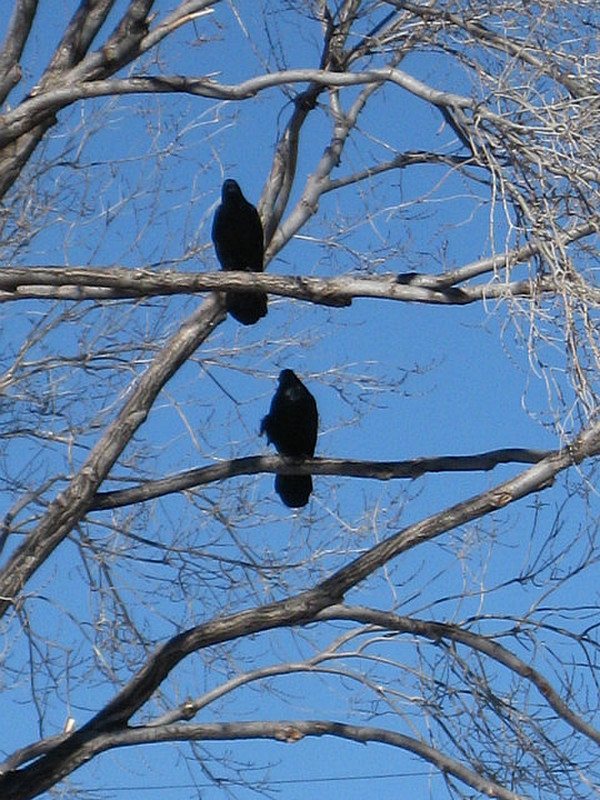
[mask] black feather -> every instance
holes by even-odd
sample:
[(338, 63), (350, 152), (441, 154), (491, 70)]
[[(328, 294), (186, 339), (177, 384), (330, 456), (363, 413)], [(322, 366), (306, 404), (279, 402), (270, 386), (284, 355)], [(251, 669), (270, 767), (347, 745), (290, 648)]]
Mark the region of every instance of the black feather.
[[(227, 179), (222, 186), (222, 203), (217, 209), (213, 220), (212, 237), (218, 259), (223, 270), (229, 271), (233, 270), (262, 272), (264, 256), (264, 237), (262, 224), (256, 208), (245, 199), (237, 182), (232, 179)], [(244, 325), (252, 325), (267, 314), (267, 296), (263, 293), (226, 292), (226, 308), (231, 315)]]
[[(263, 418), (261, 425), (261, 434), (266, 433), (268, 442), (273, 443), (281, 455), (298, 458), (313, 457), (316, 444), (318, 421), (318, 413), (315, 399), (291, 369), (285, 369), (280, 374), (278, 388), (272, 400), (269, 414)], [(297, 508), (307, 504), (313, 487), (311, 475), (283, 475), (277, 474), (275, 480), (275, 488), (282, 500), (288, 507)]]

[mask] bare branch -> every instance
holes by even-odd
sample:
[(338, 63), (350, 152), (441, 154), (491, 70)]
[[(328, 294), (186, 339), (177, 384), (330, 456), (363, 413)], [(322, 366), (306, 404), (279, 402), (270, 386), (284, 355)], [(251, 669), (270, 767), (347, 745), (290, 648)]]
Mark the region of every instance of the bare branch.
[[(294, 98), (294, 110), (285, 130), (279, 139), (269, 176), (266, 181), (258, 207), (264, 220), (264, 233), (265, 243), (268, 247), (280, 223), (288, 203), (296, 173), (300, 132), (309, 115), (317, 106), (317, 100), (326, 87), (319, 82), (311, 82), (307, 88)], [(331, 66), (331, 56), (332, 37), (334, 31), (330, 17), (324, 20), (325, 32), (323, 50), (321, 55), (320, 70), (326, 70)], [(327, 8), (324, 15), (327, 17)]]
[[(0, 303), (33, 298), (81, 301), (87, 299), (134, 299), (235, 289), (242, 292), (264, 291), (270, 294), (302, 300), (333, 307), (349, 306), (354, 298), (373, 298), (438, 305), (466, 305), (486, 299), (502, 299), (510, 297), (534, 297), (543, 294), (561, 294), (564, 290), (551, 275), (532, 280), (484, 283), (459, 287), (450, 285), (452, 279), (489, 270), (498, 265), (516, 259), (505, 255), (480, 261), (448, 273), (438, 274), (405, 273), (368, 276), (347, 274), (329, 278), (304, 277), (242, 272), (178, 272), (166, 270), (158, 272), (143, 269), (66, 267), (5, 267), (0, 273)], [(591, 302), (600, 303), (600, 290), (588, 285), (579, 274), (576, 278)], [(533, 248), (522, 248), (522, 255), (531, 255)]]
[(31, 129), (50, 113), (54, 113), (76, 101), (87, 98), (131, 94), (181, 93), (221, 100), (243, 100), (254, 96), (263, 91), (282, 85), (311, 82), (325, 86), (351, 86), (391, 82), (425, 99), (434, 105), (473, 108), (472, 99), (431, 88), (407, 73), (390, 67), (354, 73), (334, 73), (322, 70), (307, 69), (287, 70), (255, 77), (234, 85), (220, 84), (210, 78), (191, 78), (178, 76), (138, 77), (119, 79), (97, 80), (59, 86), (40, 93), (24, 101), (14, 110), (6, 113), (0, 121), (0, 146), (4, 146)]
[[(506, 253), (501, 253), (476, 261), (471, 264), (447, 272), (435, 278), (443, 285), (452, 285), (503, 268), (509, 269), (517, 264), (526, 262), (543, 251), (545, 243), (539, 240), (534, 240), (519, 248), (514, 249)], [(600, 229), (600, 216), (594, 213), (588, 220), (558, 233), (556, 237), (556, 244), (561, 249), (572, 243), (598, 233)], [(540, 285), (544, 284), (543, 278)]]
[[(38, 742), (22, 748), (20, 741), (0, 769), (0, 798), (21, 800), (51, 789), (97, 752), (152, 741), (188, 741), (195, 756), (201, 741), (269, 739), (291, 743), (309, 735), (384, 742), (436, 766), (451, 795), (481, 794), (515, 800), (516, 792), (585, 799), (598, 781), (600, 732), (595, 727), (599, 616), (587, 580), (600, 558), (597, 479), (600, 452), (600, 289), (596, 286), (600, 228), (597, 11), (589, 1), (497, 5), (491, 17), (489, 0), (458, 2), (219, 4), (218, 0), (82, 0), (71, 4), (71, 16), (42, 31), (35, 0), (13, 0), (0, 47), (0, 104), (21, 80), (21, 62), (35, 36), (44, 42), (36, 57), (22, 64), (22, 74), (35, 86), (19, 105), (4, 103), (0, 117), (0, 196), (19, 178), (0, 215), (5, 264), (52, 260), (57, 266), (0, 269), (3, 326), (1, 465), (8, 509), (0, 529), (0, 614), (7, 612), (5, 688)], [(298, 367), (327, 385), (322, 414), (343, 436), (349, 425), (366, 423), (357, 446), (372, 447), (398, 425), (394, 399), (410, 373), (412, 396), (431, 384), (424, 363), (441, 379), (417, 411), (421, 453), (434, 452), (425, 405), (437, 390), (447, 414), (446, 430), (456, 421), (452, 381), (441, 351), (452, 347), (453, 324), (476, 320), (460, 332), (461, 366), (476, 389), (496, 363), (467, 362), (490, 309), (496, 316), (484, 335), (499, 334), (507, 356), (521, 372), (501, 389), (505, 440), (521, 443), (518, 399), (564, 446), (557, 450), (507, 449), (390, 461), (272, 456), (234, 458), (255, 434), (259, 453), (256, 382), (298, 359)], [(268, 264), (282, 250), (303, 275), (199, 271), (214, 263), (206, 243), (216, 183), (238, 168), (244, 181), (266, 174), (260, 202)], [(330, 720), (236, 722), (238, 701), (255, 687), (290, 714), (284, 693), (320, 680), (345, 700), (343, 724)], [(346, 475), (354, 480), (315, 480), (316, 502), (298, 511), (260, 505), (267, 481), (231, 477), (259, 474)], [(273, 303), (273, 313), (252, 329), (230, 324), (215, 332), (225, 315), (222, 292), (262, 292), (299, 301)], [(338, 309), (359, 298), (414, 303), (413, 308), (361, 302), (353, 314), (302, 308), (300, 301)], [(428, 473), (455, 473), (395, 491), (370, 480), (411, 480)], [(513, 463), (495, 482), (464, 473)], [(342, 606), (349, 593), (383, 609)], [(443, 328), (412, 326), (412, 319), (444, 318)], [(78, 586), (64, 593), (63, 557)], [(93, 708), (76, 732), (71, 709)], [(127, 268), (63, 267), (66, 264), (127, 263)], [(248, 132), (260, 147), (256, 162), (248, 163)], [(52, 135), (25, 172), (25, 164), (53, 125)], [(448, 314), (433, 306), (482, 305)], [(103, 699), (88, 697), (90, 684), (102, 687)]]
[(17, 769), (22, 765), (50, 752), (56, 745), (66, 741), (69, 736), (66, 732), (42, 739), (28, 746), (21, 748), (13, 753), (0, 764), (0, 782), (2, 775)]
[[(500, 34), (494, 32), (478, 21), (466, 18), (450, 11), (436, 8), (430, 5), (417, 5), (407, 0), (385, 0), (391, 5), (399, 9), (404, 9), (422, 18), (426, 21), (437, 20), (449, 22), (454, 26), (467, 32), (472, 35), (475, 41), (483, 42), (513, 58), (518, 59), (542, 73), (548, 71), (548, 66), (546, 62), (534, 54), (534, 44), (526, 39), (518, 39), (509, 36), (504, 32)], [(551, 70), (552, 78), (564, 86), (576, 97), (584, 97), (596, 93), (596, 88), (587, 81), (562, 72), (555, 67)]]
[(64, 73), (72, 68), (84, 57), (94, 38), (103, 24), (115, 3), (115, 0), (92, 0), (92, 2), (82, 3), (78, 7), (66, 28), (64, 35), (59, 43), (39, 85), (33, 93), (45, 90), (57, 82)]
[(67, 488), (52, 502), (43, 518), (11, 556), (0, 573), (0, 615), (4, 614), (11, 605), (17, 602), (19, 593), (28, 579), (42, 564), (84, 515), (103, 480), (135, 432), (143, 423), (156, 397), (164, 385), (225, 316), (219, 301), (214, 297), (208, 299), (182, 324), (180, 328), (166, 343), (139, 381), (135, 381), (128, 400), (93, 448), (81, 469), (74, 477)]
[[(378, 742), (413, 753), (443, 772), (452, 775), (486, 796), (503, 800), (524, 800), (523, 796), (510, 791), (491, 779), (478, 773), (422, 741), (391, 730), (322, 720), (278, 721), (213, 723), (135, 727), (126, 730), (105, 732), (77, 732), (55, 749), (63, 763), (69, 763), (71, 772), (87, 760), (110, 749), (144, 743), (174, 741), (224, 741), (254, 739), (269, 739), (284, 743), (293, 744), (307, 737), (333, 736), (360, 743)], [(34, 765), (26, 770), (0, 777), (0, 784), (5, 800), (27, 800), (42, 791), (41, 787), (52, 784), (40, 779), (41, 768)], [(28, 787), (21, 774), (26, 771), (31, 782)]]
[(0, 104), (2, 104), (10, 92), (22, 78), (22, 71), (19, 62), (23, 49), (28, 38), (33, 21), (37, 10), (38, 0), (17, 0), (14, 7), (4, 40), (0, 49)]
[(99, 733), (110, 732), (126, 724), (136, 711), (141, 708), (175, 666), (189, 654), (201, 648), (242, 636), (283, 626), (306, 624), (315, 619), (321, 611), (339, 602), (350, 589), (397, 555), (420, 543), (550, 485), (555, 475), (572, 464), (576, 464), (600, 451), (600, 422), (584, 433), (571, 446), (542, 460), (534, 467), (480, 495), (450, 508), (402, 531), (377, 545), (312, 589), (282, 601), (244, 611), (206, 623), (174, 637), (155, 653), (147, 663), (107, 706), (79, 731), (33, 764), (0, 777), (0, 789), (8, 800), (29, 798), (49, 787), (90, 758)]
[(118, 695), (88, 725), (98, 728), (124, 723), (143, 705), (173, 668), (190, 653), (218, 642), (229, 641), (242, 635), (292, 624), (305, 624), (326, 607), (341, 600), (346, 593), (373, 572), (401, 553), (440, 534), (551, 485), (553, 478), (561, 471), (600, 451), (600, 422), (594, 427), (581, 435), (572, 446), (550, 455), (531, 468), (511, 479), (469, 500), (462, 502), (409, 527), (378, 544), (314, 588), (285, 600), (218, 619), (184, 632), (163, 646)]
[(156, 46), (162, 40), (184, 25), (194, 21), (207, 14), (213, 13), (212, 7), (218, 4), (222, 0), (185, 0), (181, 4), (150, 30), (146, 36), (142, 40), (140, 50), (145, 52)]
[(450, 507), (396, 534), (377, 545), (322, 583), (319, 588), (326, 593), (344, 596), (349, 590), (391, 559), (424, 541), (428, 541), (442, 533), (504, 507), (532, 493), (551, 487), (556, 475), (568, 467), (600, 452), (600, 421), (579, 436), (572, 445), (552, 454), (515, 477), (480, 494)]
[(219, 481), (235, 476), (262, 473), (332, 475), (367, 478), (387, 481), (391, 479), (415, 479), (427, 473), (478, 471), (490, 471), (500, 464), (515, 463), (536, 463), (558, 452), (517, 448), (507, 448), (471, 456), (445, 456), (429, 458), (420, 458), (396, 462), (385, 462), (319, 458), (301, 460), (285, 458), (278, 456), (255, 456), (236, 459), (205, 467), (185, 471), (162, 479), (147, 481), (126, 489), (98, 493), (89, 510), (98, 510), (120, 507)]
[(342, 607), (328, 609), (318, 614), (320, 620), (351, 620), (376, 625), (387, 631), (391, 630), (423, 636), (433, 641), (445, 639), (460, 643), (474, 650), (483, 653), (535, 685), (541, 695), (556, 713), (575, 730), (582, 733), (596, 744), (600, 746), (600, 731), (575, 714), (569, 706), (544, 676), (509, 650), (490, 638), (455, 625), (399, 616), (390, 612), (361, 607)]

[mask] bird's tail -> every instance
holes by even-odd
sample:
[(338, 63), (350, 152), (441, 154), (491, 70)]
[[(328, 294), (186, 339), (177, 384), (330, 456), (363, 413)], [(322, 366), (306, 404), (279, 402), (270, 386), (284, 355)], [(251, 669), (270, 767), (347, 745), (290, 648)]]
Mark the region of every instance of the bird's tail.
[(313, 486), (311, 475), (285, 475), (277, 474), (275, 478), (275, 489), (286, 506), (293, 508), (297, 508), (305, 506), (308, 502)]
[(239, 322), (244, 325), (252, 325), (267, 314), (267, 296), (263, 293), (242, 293), (228, 292), (226, 296), (226, 307), (228, 312)]

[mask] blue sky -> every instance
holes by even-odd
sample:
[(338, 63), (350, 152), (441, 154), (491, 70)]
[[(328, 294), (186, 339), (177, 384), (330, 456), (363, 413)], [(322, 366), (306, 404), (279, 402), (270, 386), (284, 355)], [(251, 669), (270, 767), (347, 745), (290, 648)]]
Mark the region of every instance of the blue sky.
[[(317, 455), (381, 460), (480, 452), (502, 447), (554, 448), (559, 438), (545, 425), (547, 401), (543, 380), (531, 374), (521, 336), (494, 305), (447, 308), (356, 299), (350, 309), (333, 309), (273, 298), (265, 322), (245, 329), (229, 318), (167, 386), (114, 473), (128, 479), (163, 475), (220, 459), (269, 451), (258, 433), (282, 368), (293, 368), (317, 398), (321, 420)], [(183, 270), (217, 269), (209, 231), (224, 177), (236, 177), (248, 199), (258, 203), (279, 134), (292, 108), (278, 88), (249, 103), (219, 103), (192, 97), (133, 97), (80, 104), (62, 113), (43, 156), (56, 164), (41, 174), (35, 158), (25, 174), (48, 200), (27, 248), (15, 254), (13, 263), (144, 267), (161, 264)], [(402, 527), (499, 482), (517, 469), (503, 466), (492, 473), (429, 476), (410, 484), (317, 476), (310, 506), (293, 516), (273, 494), (271, 474), (232, 480), (232, 493), (223, 500), (218, 486), (193, 498), (169, 497), (136, 509), (91, 514), (83, 532), (125, 562), (114, 570), (151, 642), (157, 642), (220, 611), (245, 607), (244, 573), (238, 568), (226, 598), (202, 585), (177, 585), (151, 613), (152, 586), (164, 592), (177, 570), (165, 570), (160, 549), (128, 540), (127, 529), (158, 543), (198, 544), (200, 573), (220, 556), (234, 557), (239, 542), (265, 560), (285, 563), (314, 554), (319, 567), (283, 570), (281, 580), (254, 586), (250, 597), (268, 600), (302, 588), (302, 579), (340, 565), (342, 543), (357, 552)], [(318, 213), (268, 267), (273, 273), (323, 276), (348, 272), (436, 272), (468, 263), (503, 247), (508, 227), (482, 184), (471, 184), (435, 165), (393, 172), (323, 197)], [(198, 298), (159, 298), (143, 304), (119, 303), (82, 311), (50, 334), (31, 357), (94, 352), (94, 379), (81, 367), (57, 366), (53, 374), (64, 383), (65, 422), (50, 409), (43, 423), (55, 431), (59, 442), (7, 441), (2, 456), (16, 472), (38, 480), (80, 465), (135, 374), (141, 373), (156, 349), (198, 303)], [(528, 603), (527, 589), (509, 582), (541, 553), (541, 544), (528, 547), (535, 503), (525, 500), (490, 524), (469, 527), (403, 556), (389, 570), (353, 593), (348, 602), (367, 602), (444, 620), (465, 618), (483, 602), (490, 615), (516, 612)], [(443, 779), (425, 763), (385, 746), (314, 740), (291, 745), (252, 742), (208, 745), (206, 751), (249, 765), (273, 764), (268, 774), (281, 800), (305, 797), (371, 800), (383, 791), (443, 797)], [(186, 764), (173, 744), (104, 754), (71, 776), (104, 800), (130, 795), (147, 800), (222, 797), (197, 765)], [(341, 177), (396, 152), (428, 148), (452, 153), (457, 143), (438, 113), (395, 87), (387, 87), (366, 111), (333, 177)], [(41, 597), (29, 604), (33, 624), (63, 638), (75, 671), (94, 640), (79, 641), (69, 615), (82, 613), (91, 621), (102, 609), (102, 574), (98, 571), (96, 591), (88, 591), (78, 545), (67, 541), (40, 571), (31, 586)], [(255, 75), (263, 69), (226, 3), (217, 5), (212, 19), (195, 23), (197, 34), (226, 32), (222, 41), (187, 49), (188, 28), (160, 47), (170, 71), (197, 75), (215, 71), (226, 84)], [(291, 677), (280, 681), (283, 698), (260, 692), (241, 693), (214, 712), (216, 718), (297, 716), (310, 719), (326, 712), (352, 720), (343, 686)], [(270, 24), (285, 43), (286, 66), (317, 66), (321, 31), (316, 23), (283, 13)], [(2, 748), (8, 752), (37, 738), (36, 709), (28, 707), (25, 671), (0, 701), (0, 712), (16, 720)], [(292, 204), (297, 201), (331, 134), (328, 116), (317, 110), (303, 129)], [(446, 90), (468, 92), (464, 74), (426, 52), (407, 58), (402, 68)], [(9, 335), (6, 362), (51, 305), (29, 302), (4, 306), (4, 335)], [(97, 673), (73, 690), (73, 716), (83, 723), (114, 692)], [(36, 32), (24, 60), (38, 76), (60, 16), (42, 2)], [(267, 664), (278, 652), (304, 652), (294, 636), (260, 637), (241, 657)], [(196, 694), (215, 680), (209, 654), (198, 654), (174, 677)], [(65, 717), (65, 661), (57, 657), (57, 691), (45, 714), (44, 735), (58, 731)], [(59, 440), (67, 421), (88, 421), (90, 409), (97, 413), (97, 427), (66, 444)], [(236, 3), (260, 54), (267, 53), (261, 22), (250, 15), (251, 3)], [(561, 480), (556, 493), (540, 510), (540, 529), (549, 526), (563, 497)], [(218, 503), (234, 522), (237, 540), (229, 539), (211, 514)], [(40, 409), (17, 393), (11, 397), (19, 411), (35, 420)], [(398, 645), (407, 666), (416, 663), (409, 646)], [(78, 169), (64, 168), (64, 145), (70, 140), (69, 157)], [(257, 529), (248, 507), (266, 514)], [(135, 569), (126, 563), (132, 552), (144, 559)], [(4, 515), (15, 497), (7, 490), (2, 508)], [(126, 358), (120, 360), (113, 350), (126, 343)], [(356, 706), (367, 702), (353, 686)], [(77, 4), (63, 2), (65, 18)], [(385, 715), (369, 724), (392, 724)], [(231, 776), (210, 762), (214, 774)], [(242, 787), (239, 798), (254, 796)]]

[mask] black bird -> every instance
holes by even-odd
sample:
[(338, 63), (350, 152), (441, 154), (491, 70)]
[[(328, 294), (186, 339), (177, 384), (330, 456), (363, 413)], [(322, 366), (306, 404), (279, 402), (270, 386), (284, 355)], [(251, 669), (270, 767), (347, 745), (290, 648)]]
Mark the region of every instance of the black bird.
[[(313, 457), (317, 438), (318, 414), (315, 399), (291, 369), (283, 369), (279, 377), (279, 385), (271, 403), (269, 414), (262, 419), (260, 434), (266, 433), (268, 442), (274, 444), (281, 455), (299, 458)], [(298, 508), (307, 504), (313, 487), (311, 475), (285, 475), (277, 474), (275, 480), (275, 489), (287, 507)]]
[[(213, 221), (212, 236), (217, 256), (223, 270), (229, 271), (233, 270), (263, 272), (264, 240), (263, 229), (260, 217), (255, 207), (245, 199), (237, 182), (231, 178), (223, 182), (222, 193), (222, 203), (217, 209)], [(254, 293), (226, 292), (226, 307), (229, 313), (243, 325), (252, 325), (267, 314), (267, 296), (263, 293)]]

